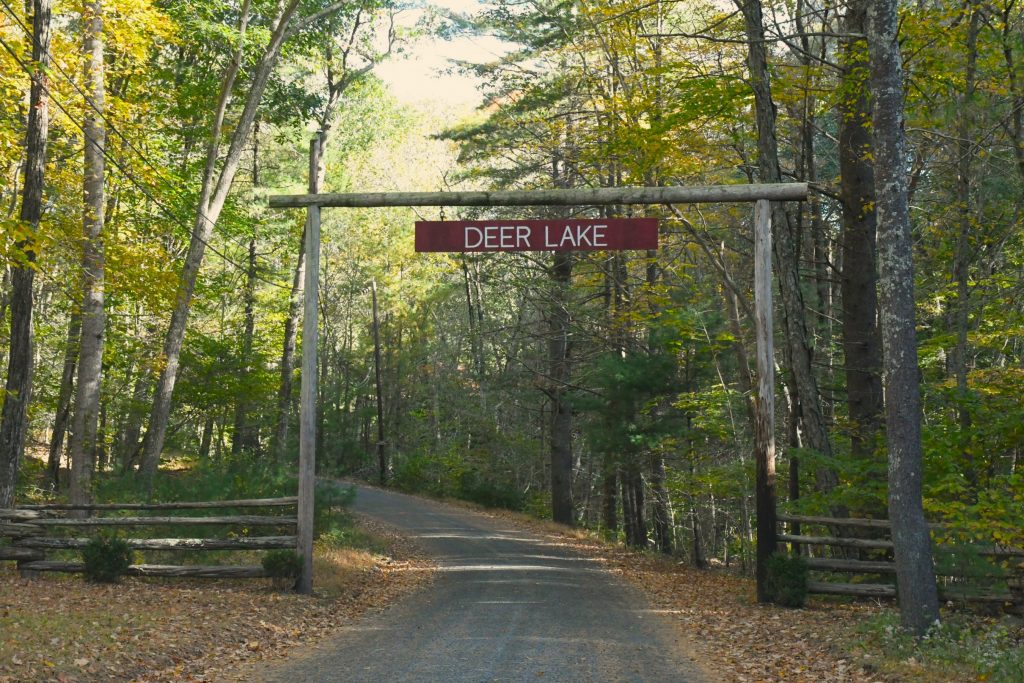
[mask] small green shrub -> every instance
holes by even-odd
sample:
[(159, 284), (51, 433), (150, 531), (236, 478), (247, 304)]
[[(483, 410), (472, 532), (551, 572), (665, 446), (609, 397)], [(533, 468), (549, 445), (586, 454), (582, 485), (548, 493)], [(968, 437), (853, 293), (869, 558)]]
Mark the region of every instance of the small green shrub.
[(303, 565), (303, 557), (296, 552), (288, 550), (273, 550), (265, 554), (262, 560), (262, 566), (267, 575), (273, 579), (275, 585), (281, 588), (285, 587), (300, 576)]
[(132, 562), (133, 552), (126, 541), (111, 534), (100, 534), (91, 539), (83, 550), (84, 572), (87, 580), (98, 583), (117, 583), (127, 571)]
[(808, 589), (808, 564), (801, 556), (780, 552), (776, 552), (768, 559), (765, 590), (768, 597), (773, 603), (787, 607), (799, 608), (805, 606)]
[(314, 492), (315, 499), (314, 512), (314, 533), (318, 536), (327, 531), (342, 514), (344, 509), (350, 507), (355, 500), (356, 492), (355, 488), (351, 486), (344, 486), (334, 482), (320, 480), (316, 482)]

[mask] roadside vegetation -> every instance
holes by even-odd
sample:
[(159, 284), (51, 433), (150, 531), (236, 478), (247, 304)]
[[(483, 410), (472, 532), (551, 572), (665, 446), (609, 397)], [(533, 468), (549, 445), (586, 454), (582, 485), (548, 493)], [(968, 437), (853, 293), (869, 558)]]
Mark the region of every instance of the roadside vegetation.
[[(317, 538), (314, 550), (315, 595), (308, 597), (293, 594), (294, 577), (237, 580), (209, 579), (121, 578), (112, 583), (87, 581), (82, 575), (42, 574), (22, 579), (12, 563), (0, 566), (0, 681), (229, 681), (244, 663), (282, 657), (299, 645), (316, 642), (368, 609), (381, 608), (420, 586), (430, 576), (430, 566), (410, 542), (386, 528), (354, 518), (346, 509), (355, 495), (350, 487), (325, 484), (318, 488)], [(276, 497), (295, 491), (289, 474), (242, 459), (228, 462), (197, 464), (182, 460), (154, 491), (155, 501)], [(259, 564), (266, 551), (146, 551), (149, 561), (204, 564)], [(133, 478), (100, 478), (97, 482), (97, 502), (142, 500), (146, 497)], [(196, 527), (182, 527), (181, 534), (197, 535)], [(160, 530), (160, 536), (177, 533), (174, 526)]]

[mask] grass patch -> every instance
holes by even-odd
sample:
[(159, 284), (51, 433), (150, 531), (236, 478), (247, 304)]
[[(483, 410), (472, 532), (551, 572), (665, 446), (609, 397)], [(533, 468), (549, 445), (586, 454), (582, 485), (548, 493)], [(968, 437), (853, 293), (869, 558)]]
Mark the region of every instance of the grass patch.
[(964, 613), (950, 613), (922, 639), (917, 640), (900, 628), (898, 612), (888, 610), (862, 623), (857, 630), (857, 641), (853, 649), (871, 667), (885, 674), (896, 676), (903, 680), (924, 682), (978, 680), (993, 683), (1018, 683), (1024, 680), (1024, 621), (1011, 618), (986, 618)]
[(329, 528), (320, 534), (314, 545), (313, 571), (316, 591), (328, 597), (338, 597), (348, 592), (358, 576), (373, 569), (388, 552), (388, 545), (386, 540), (357, 526), (353, 517), (345, 513), (335, 516)]

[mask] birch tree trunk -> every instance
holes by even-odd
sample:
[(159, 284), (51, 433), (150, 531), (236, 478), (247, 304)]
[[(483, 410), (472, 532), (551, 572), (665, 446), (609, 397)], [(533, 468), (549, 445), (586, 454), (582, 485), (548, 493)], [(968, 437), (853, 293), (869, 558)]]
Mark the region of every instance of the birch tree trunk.
[[(32, 330), (34, 263), (36, 259), (35, 245), (28, 241), (17, 243), (16, 248), (24, 252), (27, 263), (12, 268), (10, 306), (11, 321), (7, 377), (5, 384), (5, 398), (0, 416), (0, 509), (13, 507), (15, 488), (27, 430), (27, 409), (31, 394), (33, 369)], [(32, 60), (36, 67), (31, 79), (30, 100), (26, 138), (26, 155), (20, 219), (33, 237), (38, 233), (41, 215), (49, 115), (48, 110), (47, 74), (49, 63), (51, 0), (32, 0)]]
[(298, 0), (289, 0), (274, 22), (270, 38), (255, 68), (253, 79), (219, 174), (216, 170), (224, 121), (235, 80), (244, 56), (244, 40), (249, 16), (249, 0), (242, 5), (239, 29), (239, 49), (225, 74), (208, 145), (206, 165), (188, 250), (179, 282), (175, 306), (163, 348), (163, 368), (157, 385), (144, 444), (140, 475), (150, 491), (166, 436), (173, 392), (178, 370), (181, 350), (195, 286), (205, 249), (226, 199), (236, 173), (264, 91), (288, 33), (288, 25), (298, 5)]
[(880, 306), (886, 400), (886, 426), (888, 453), (888, 498), (902, 626), (920, 637), (940, 618), (929, 531), (922, 507), (922, 476), (921, 407), (915, 317), (913, 251), (908, 202), (907, 154), (904, 127), (904, 76), (898, 40), (897, 0), (875, 0), (869, 11), (868, 39), (871, 79), (880, 279)]
[(72, 504), (84, 504), (90, 501), (99, 412), (105, 321), (104, 297), (105, 258), (103, 238), (105, 199), (104, 193), (106, 132), (103, 116), (105, 109), (103, 22), (102, 0), (86, 0), (81, 16), (85, 32), (86, 80), (91, 106), (85, 107), (84, 142), (83, 272), (82, 327), (80, 345), (76, 397), (69, 446), (71, 469), (69, 497)]

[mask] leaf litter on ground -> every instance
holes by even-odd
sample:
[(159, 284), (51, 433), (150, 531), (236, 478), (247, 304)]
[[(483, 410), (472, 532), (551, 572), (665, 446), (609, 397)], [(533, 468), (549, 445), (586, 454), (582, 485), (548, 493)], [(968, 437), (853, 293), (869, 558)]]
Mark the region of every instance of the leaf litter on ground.
[(86, 583), (80, 576), (46, 575), (22, 579), (10, 562), (0, 566), (0, 683), (32, 682), (81, 683), (109, 681), (145, 683), (227, 681), (248, 663), (283, 658), (298, 645), (322, 639), (368, 610), (385, 607), (430, 580), (433, 566), (411, 540), (380, 524), (360, 519), (360, 528), (380, 540), (384, 554), (342, 549), (318, 549), (317, 568), (330, 576), (312, 598), (273, 590), (269, 580), (172, 580), (129, 578), (116, 585)]

